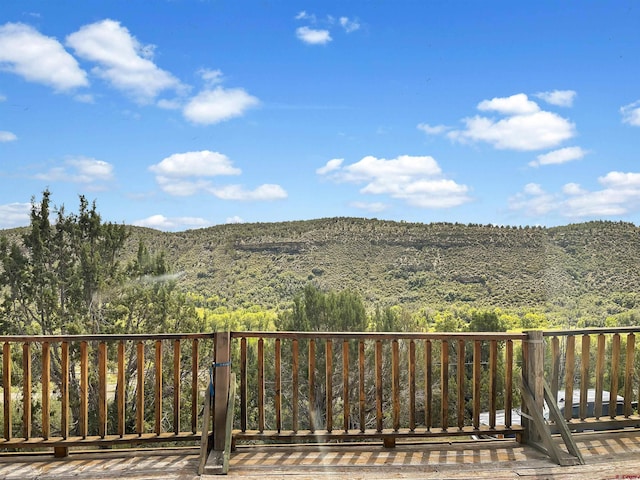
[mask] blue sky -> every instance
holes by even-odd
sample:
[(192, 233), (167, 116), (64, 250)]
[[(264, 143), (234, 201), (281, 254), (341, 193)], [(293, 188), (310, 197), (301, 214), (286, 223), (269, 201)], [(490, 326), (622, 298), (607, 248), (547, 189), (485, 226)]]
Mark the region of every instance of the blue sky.
[(635, 1), (323, 1), (60, 1), (4, 0), (0, 15), (0, 229), (28, 224), (31, 199), (49, 187), (54, 203), (76, 212), (79, 193), (96, 202), (104, 220), (174, 231), (233, 222), (270, 222), (341, 216), (354, 216), (429, 223), (439, 221), (510, 225), (558, 225), (595, 219), (640, 221), (640, 4)]

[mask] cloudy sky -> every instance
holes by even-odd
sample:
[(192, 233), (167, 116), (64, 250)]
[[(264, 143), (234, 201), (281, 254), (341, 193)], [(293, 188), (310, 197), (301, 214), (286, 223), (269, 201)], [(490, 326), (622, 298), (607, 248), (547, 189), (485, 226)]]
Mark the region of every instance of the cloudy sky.
[(216, 0), (84, 1), (4, 0), (0, 15), (0, 228), (28, 225), (30, 201), (48, 187), (55, 204), (76, 212), (79, 193), (96, 202), (104, 220), (174, 231), (233, 222), (265, 222), (348, 216), (424, 222), (439, 221), (511, 225), (559, 225), (596, 219), (640, 222), (640, 3), (633, 1), (359, 1), (230, 1)]

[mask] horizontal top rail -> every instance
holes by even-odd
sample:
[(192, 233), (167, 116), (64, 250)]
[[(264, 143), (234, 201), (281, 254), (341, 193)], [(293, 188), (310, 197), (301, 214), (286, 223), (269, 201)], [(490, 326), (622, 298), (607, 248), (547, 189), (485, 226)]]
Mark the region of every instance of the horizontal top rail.
[(231, 338), (278, 338), (282, 339), (286, 338), (297, 339), (304, 338), (311, 339), (326, 338), (335, 339), (337, 338), (359, 340), (377, 340), (412, 339), (416, 340), (420, 339), (431, 340), (452, 340), (456, 339), (467, 340), (522, 340), (526, 338), (526, 334), (522, 333), (484, 332), (458, 332), (454, 333), (438, 332), (422, 332), (418, 333), (410, 332), (386, 332), (382, 333), (376, 332), (319, 332), (267, 331), (243, 331), (241, 332), (230, 332)]
[(116, 341), (121, 340), (126, 341), (163, 340), (203, 339), (211, 339), (215, 337), (215, 333), (170, 333), (165, 334), (101, 334), (79, 335), (0, 335), (0, 343), (9, 342), (22, 342), (26, 343), (33, 342), (71, 342), (94, 341)]
[(640, 326), (633, 326), (629, 327), (609, 327), (577, 329), (557, 330), (548, 330), (543, 332), (543, 336), (549, 337), (554, 336), (581, 335), (611, 334), (632, 333), (640, 333)]

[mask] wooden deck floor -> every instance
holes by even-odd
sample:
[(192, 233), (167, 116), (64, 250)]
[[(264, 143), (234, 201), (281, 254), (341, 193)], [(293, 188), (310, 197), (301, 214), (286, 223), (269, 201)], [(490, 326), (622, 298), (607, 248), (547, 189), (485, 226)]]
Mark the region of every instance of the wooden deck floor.
[[(605, 434), (598, 433), (575, 435), (586, 462), (585, 466), (559, 467), (538, 451), (510, 440), (471, 442), (400, 444), (394, 449), (385, 449), (379, 444), (351, 446), (340, 445), (306, 446), (240, 447), (232, 456), (228, 477), (254, 479), (262, 478), (311, 479), (467, 479), (472, 478), (496, 480), (522, 478), (527, 480), (540, 479), (640, 479), (640, 431), (636, 430), (623, 433)], [(128, 452), (108, 451), (85, 453), (74, 453), (66, 459), (55, 459), (48, 455), (0, 455), (0, 478), (10, 480), (45, 479), (149, 479), (197, 480), (198, 453), (196, 449), (177, 449)], [(209, 480), (217, 477), (205, 476)]]

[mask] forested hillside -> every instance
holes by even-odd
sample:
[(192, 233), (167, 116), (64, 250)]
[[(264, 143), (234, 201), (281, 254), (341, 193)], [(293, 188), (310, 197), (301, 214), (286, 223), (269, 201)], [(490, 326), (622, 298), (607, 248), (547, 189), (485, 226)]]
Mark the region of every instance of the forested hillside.
[(329, 218), (316, 220), (265, 224), (234, 224), (176, 233), (164, 233), (146, 229), (133, 228), (131, 240), (131, 252), (141, 238), (152, 251), (165, 251), (183, 289), (207, 297), (212, 305), (277, 307), (286, 304), (309, 282), (327, 290), (351, 289), (361, 294), (368, 306), (402, 305), (410, 309), (437, 308), (462, 304), (480, 307), (531, 308), (557, 312), (576, 317), (611, 315), (634, 309), (640, 300), (640, 228), (628, 223), (592, 222), (552, 228), (515, 227), (451, 224), (420, 224), (349, 218)]
[[(163, 252), (183, 291), (193, 294), (207, 307), (245, 308), (255, 305), (265, 308), (284, 308), (308, 282), (328, 291), (352, 290), (360, 294), (368, 309), (398, 305), (412, 311), (464, 306), (538, 311), (565, 318), (561, 323), (601, 324), (612, 315), (631, 315), (640, 304), (640, 228), (628, 223), (592, 222), (551, 228), (531, 227), (504, 227), (442, 223), (424, 224), (349, 218), (329, 218), (316, 220), (261, 224), (233, 224), (175, 233), (132, 227), (126, 250), (133, 258), (141, 240), (153, 253)], [(1, 232), (11, 238), (21, 230)], [(626, 323), (636, 320), (633, 316), (620, 320)]]

